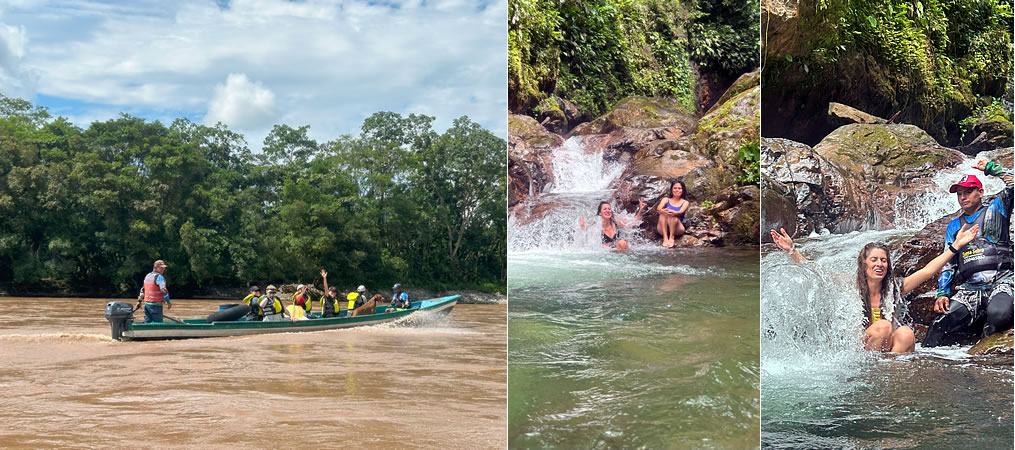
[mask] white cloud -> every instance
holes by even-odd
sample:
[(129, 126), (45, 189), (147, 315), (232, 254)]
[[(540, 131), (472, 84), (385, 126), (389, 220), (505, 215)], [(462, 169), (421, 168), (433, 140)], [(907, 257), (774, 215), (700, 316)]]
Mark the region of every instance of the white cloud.
[(27, 97), (34, 96), (38, 78), (36, 73), (23, 67), (23, 60), (28, 39), (24, 26), (12, 26), (5, 23), (0, 23), (0, 93), (10, 96)]
[[(85, 0), (51, 0), (42, 6), (35, 4), (6, 11), (5, 22), (18, 25), (32, 38), (23, 50), (22, 66), (39, 72), (38, 92), (51, 96), (100, 105), (121, 105), (126, 110), (184, 111), (197, 116), (207, 112), (204, 123), (221, 120), (251, 136), (264, 136), (274, 123), (311, 126), (311, 135), (320, 140), (333, 139), (344, 133), (358, 133), (363, 118), (377, 111), (435, 114), (439, 132), (463, 114), (501, 136), (506, 136), (506, 0), (501, 0), (479, 12), (474, 3), (462, 0), (369, 2), (365, 0), (324, 1), (234, 0), (225, 9), (208, 0), (110, 3)], [(248, 139), (252, 148), (261, 148), (260, 140)]]
[(234, 74), (228, 76), (224, 85), (220, 83), (215, 86), (214, 95), (208, 104), (208, 109), (204, 122), (210, 126), (220, 121), (232, 128), (240, 130), (248, 130), (261, 128), (271, 125), (276, 116), (275, 107), (275, 94), (258, 82), (251, 82), (245, 74)]

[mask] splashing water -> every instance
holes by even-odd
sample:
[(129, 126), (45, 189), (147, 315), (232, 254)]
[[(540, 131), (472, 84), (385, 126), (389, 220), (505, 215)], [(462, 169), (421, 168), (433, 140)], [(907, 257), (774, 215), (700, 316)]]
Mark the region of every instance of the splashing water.
[(899, 228), (920, 228), (944, 216), (956, 213), (959, 209), (955, 195), (948, 192), (950, 186), (956, 182), (965, 174), (975, 174), (983, 184), (985, 196), (1000, 191), (1004, 186), (1003, 181), (996, 177), (986, 176), (971, 167), (980, 159), (990, 161), (997, 160), (1000, 155), (1000, 150), (982, 152), (975, 156), (966, 156), (958, 166), (937, 172), (932, 179), (929, 187), (923, 191), (913, 194), (901, 194), (895, 199), (894, 206), (897, 217), (895, 225)]
[[(797, 247), (811, 262), (796, 265), (780, 250), (767, 255), (761, 261), (762, 318), (761, 347), (763, 417), (762, 440), (767, 448), (960, 446), (980, 436), (998, 436), (989, 443), (980, 440), (977, 445), (1009, 446), (1012, 432), (1011, 359), (998, 365), (996, 361), (964, 354), (968, 347), (925, 349), (917, 343), (916, 353), (891, 357), (861, 350), (862, 308), (855, 285), (856, 259), (861, 247), (871, 241), (893, 242), (913, 235), (920, 227), (958, 209), (954, 196), (947, 193), (948, 188), (979, 159), (993, 159), (983, 154), (967, 159), (958, 167), (935, 175), (934, 186), (923, 193), (899, 198), (897, 225), (906, 229), (831, 235), (815, 235), (797, 241)], [(1004, 186), (996, 177), (981, 177), (987, 194), (996, 192)], [(955, 433), (955, 427), (963, 427), (964, 433)]]

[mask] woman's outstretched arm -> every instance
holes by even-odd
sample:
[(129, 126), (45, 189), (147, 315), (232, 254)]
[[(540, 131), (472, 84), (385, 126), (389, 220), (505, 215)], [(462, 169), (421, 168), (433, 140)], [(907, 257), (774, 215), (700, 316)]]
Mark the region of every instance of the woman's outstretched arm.
[(800, 252), (795, 249), (793, 244), (793, 240), (783, 228), (780, 228), (780, 231), (771, 230), (771, 235), (774, 242), (781, 249), (789, 253), (794, 262), (801, 264), (807, 262)]
[(967, 244), (976, 236), (979, 229), (979, 225), (974, 225), (967, 229), (964, 224), (961, 229), (956, 233), (955, 241), (947, 247), (941, 254), (936, 257), (925, 266), (914, 273), (904, 278), (902, 289), (902, 294), (904, 295), (910, 292), (921, 284), (938, 274), (944, 266), (956, 253), (953, 249), (957, 250)]

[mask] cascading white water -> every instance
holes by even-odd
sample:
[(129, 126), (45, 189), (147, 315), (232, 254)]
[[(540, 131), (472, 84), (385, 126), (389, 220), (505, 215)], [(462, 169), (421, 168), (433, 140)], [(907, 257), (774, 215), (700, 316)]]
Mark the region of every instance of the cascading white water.
[(901, 228), (921, 228), (927, 224), (947, 215), (957, 212), (959, 208), (955, 195), (948, 192), (950, 186), (959, 180), (963, 174), (974, 174), (980, 179), (984, 186), (984, 190), (987, 195), (1000, 191), (1004, 186), (1002, 181), (996, 177), (986, 176), (972, 166), (980, 159), (991, 161), (996, 160), (1001, 151), (996, 150), (982, 153), (975, 156), (968, 156), (957, 166), (940, 171), (934, 175), (930, 186), (922, 192), (914, 194), (902, 194), (896, 198), (894, 206), (896, 214), (896, 227)]
[[(576, 136), (568, 139), (559, 147), (552, 150), (553, 154), (552, 169), (554, 182), (543, 194), (530, 199), (525, 210), (518, 216), (543, 215), (535, 220), (520, 219), (513, 214), (509, 219), (509, 251), (516, 252), (539, 250), (601, 250), (600, 231), (603, 223), (596, 214), (599, 202), (612, 198), (613, 192), (609, 188), (621, 175), (625, 167), (622, 163), (605, 161), (602, 151), (588, 152), (584, 147), (584, 137)], [(637, 226), (635, 216), (610, 203), (616, 219), (627, 224), (627, 230)], [(579, 229), (579, 217), (585, 217), (587, 227), (583, 230)], [(550, 211), (543, 214), (536, 211), (547, 207)]]
[(569, 138), (559, 147), (553, 150), (553, 157), (552, 166), (554, 182), (546, 192), (553, 193), (588, 193), (606, 190), (620, 176), (624, 169), (624, 165), (619, 163), (606, 161), (601, 151), (588, 152), (584, 145), (584, 136), (574, 136)]

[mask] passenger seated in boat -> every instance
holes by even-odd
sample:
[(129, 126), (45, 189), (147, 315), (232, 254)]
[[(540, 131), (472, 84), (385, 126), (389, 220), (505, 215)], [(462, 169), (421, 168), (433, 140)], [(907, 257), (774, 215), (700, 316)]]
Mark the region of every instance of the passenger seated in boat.
[(292, 299), (292, 305), (300, 307), (304, 309), (304, 316), (309, 317), (309, 314), (312, 308), (312, 303), (307, 292), (307, 286), (300, 283), (297, 287), (297, 291), (293, 294)]
[(396, 283), (393, 287), (393, 295), (390, 307), (386, 308), (384, 312), (392, 312), (407, 309), (411, 307), (411, 301), (407, 293), (403, 291), (400, 283)]
[(273, 285), (269, 285), (266, 289), (266, 294), (262, 297), (259, 305), (263, 313), (263, 321), (280, 321), (289, 317), (283, 306), (281, 301), (277, 297), (277, 288)]
[(250, 308), (250, 312), (247, 315), (245, 320), (250, 321), (258, 321), (263, 320), (263, 313), (260, 307), (260, 296), (261, 296), (259, 287), (255, 285), (250, 288), (250, 294), (243, 298), (240, 304), (245, 304)]
[(328, 286), (327, 279), (327, 272), (322, 268), (321, 273), (324, 286), (324, 293), (320, 299), (320, 303), (322, 310), (322, 318), (338, 317), (340, 309), (340, 305), (337, 290), (334, 286)]
[[(620, 238), (620, 229), (630, 224), (613, 216), (611, 203), (603, 201), (598, 204), (597, 215), (601, 217), (602, 221), (602, 246), (613, 248), (620, 251), (626, 251), (629, 247), (627, 241)], [(639, 206), (634, 219), (640, 220), (645, 203), (639, 199)], [(583, 231), (586, 228), (585, 217), (580, 215), (580, 227)]]
[(411, 307), (411, 302), (408, 294), (402, 290), (402, 287), (400, 283), (396, 283), (393, 287), (392, 307), (402, 309), (407, 309)]

